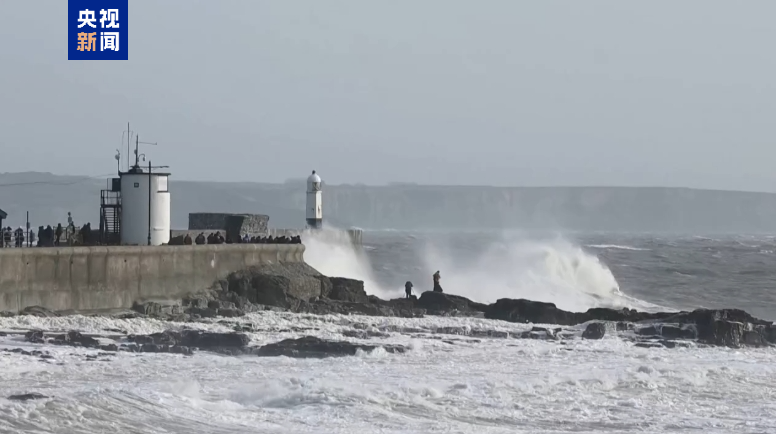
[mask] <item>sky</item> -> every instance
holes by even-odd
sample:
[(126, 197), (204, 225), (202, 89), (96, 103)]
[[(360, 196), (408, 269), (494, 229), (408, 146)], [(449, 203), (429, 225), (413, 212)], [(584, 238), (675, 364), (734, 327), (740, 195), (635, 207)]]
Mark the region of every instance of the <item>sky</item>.
[(525, 186), (671, 186), (776, 192), (776, 110), (775, 1), (586, 1), (450, 0), (396, 1), (130, 0), (128, 20), (129, 61), (67, 61), (66, 0), (2, 1), (0, 7), (0, 172), (40, 171), (74, 175), (102, 175), (116, 171), (116, 148), (126, 155), (126, 122), (141, 140), (159, 144), (140, 148), (155, 164), (169, 165), (174, 179), (277, 182), (306, 176), (314, 168), (328, 184), (410, 182), (425, 184)]

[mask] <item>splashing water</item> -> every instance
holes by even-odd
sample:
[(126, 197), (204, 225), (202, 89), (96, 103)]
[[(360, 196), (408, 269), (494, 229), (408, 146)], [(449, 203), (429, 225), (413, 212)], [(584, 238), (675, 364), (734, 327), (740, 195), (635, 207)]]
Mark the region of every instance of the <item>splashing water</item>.
[(443, 288), (447, 292), (460, 295), (484, 303), (491, 303), (500, 298), (520, 298), (553, 303), (562, 310), (583, 311), (593, 307), (630, 307), (645, 310), (655, 310), (658, 306), (627, 296), (620, 291), (619, 284), (609, 268), (595, 256), (560, 238), (542, 241), (531, 241), (516, 239), (512, 237), (504, 237), (487, 246), (482, 252), (475, 255), (460, 254), (456, 255), (445, 254), (456, 250), (427, 243), (423, 257), (427, 268), (441, 271)]
[(305, 234), (304, 240), (305, 248), (304, 258), (307, 263), (326, 276), (335, 277), (345, 277), (364, 281), (364, 286), (367, 293), (383, 298), (391, 298), (396, 296), (395, 291), (386, 290), (380, 286), (375, 278), (371, 264), (365, 253), (354, 248), (350, 243), (347, 233), (331, 228), (326, 228), (321, 231)]
[[(440, 270), (442, 278), (441, 284), (445, 292), (463, 296), (482, 303), (491, 303), (500, 298), (521, 298), (552, 303), (564, 310), (583, 311), (593, 307), (628, 307), (643, 310), (660, 310), (661, 307), (623, 294), (611, 270), (595, 256), (560, 238), (548, 240), (532, 241), (504, 234), (501, 238), (474, 249), (454, 247), (435, 238), (424, 242), (411, 236), (419, 270), (430, 281), (432, 272)], [(394, 288), (383, 288), (376, 280), (372, 265), (365, 253), (355, 250), (346, 242), (333, 242), (331, 233), (324, 236), (307, 235), (305, 260), (324, 275), (346, 277), (364, 280), (366, 292), (385, 298), (401, 297), (401, 292)]]

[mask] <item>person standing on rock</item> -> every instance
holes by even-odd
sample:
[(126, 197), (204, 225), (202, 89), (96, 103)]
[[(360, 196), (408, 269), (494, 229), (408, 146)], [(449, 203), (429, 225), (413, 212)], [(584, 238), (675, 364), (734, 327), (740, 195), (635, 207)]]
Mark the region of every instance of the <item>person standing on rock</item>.
[(405, 291), (406, 297), (407, 299), (411, 298), (413, 285), (410, 281), (407, 281), (405, 284)]
[(437, 270), (434, 274), (433, 277), (433, 291), (436, 292), (443, 292), (442, 288), (439, 283), (440, 278), (441, 280), (440, 271)]

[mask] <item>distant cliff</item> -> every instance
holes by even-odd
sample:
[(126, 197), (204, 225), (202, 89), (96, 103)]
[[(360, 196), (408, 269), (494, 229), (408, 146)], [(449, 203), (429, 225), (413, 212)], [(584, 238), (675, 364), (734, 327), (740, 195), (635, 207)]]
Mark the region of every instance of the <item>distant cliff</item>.
[[(510, 228), (531, 230), (640, 231), (696, 233), (713, 232), (776, 232), (776, 194), (701, 190), (681, 188), (579, 187), (548, 187), (542, 188), (459, 186), (427, 186), (397, 184), (388, 186), (328, 185), (324, 187), (324, 218), (339, 226), (357, 226), (365, 228), (432, 229)], [(269, 214), (271, 227), (301, 227), (304, 223), (305, 183), (291, 182), (284, 184), (171, 181), (173, 224), (174, 228), (186, 228), (188, 212), (240, 212)], [(9, 213), (8, 225), (24, 224), (24, 212), (30, 210), (33, 226), (66, 221), (66, 211), (71, 211), (76, 220), (98, 224), (99, 190), (107, 185), (105, 181), (36, 173), (0, 174), (0, 208)]]

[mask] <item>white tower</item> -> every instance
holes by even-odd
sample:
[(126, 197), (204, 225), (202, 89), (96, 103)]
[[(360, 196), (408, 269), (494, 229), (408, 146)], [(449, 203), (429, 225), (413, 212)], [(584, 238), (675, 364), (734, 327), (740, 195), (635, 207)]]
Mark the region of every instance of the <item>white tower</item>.
[(168, 181), (169, 173), (160, 173), (146, 172), (136, 165), (127, 172), (120, 173), (121, 191), (121, 243), (129, 245), (160, 245), (170, 242), (170, 218), (171, 214), (170, 195), (168, 188)]
[(306, 220), (307, 224), (310, 228), (317, 229), (322, 229), (322, 179), (317, 175), (314, 169), (307, 180)]

